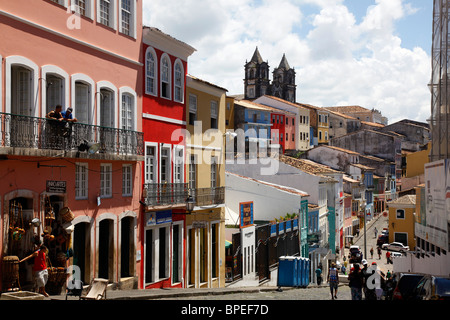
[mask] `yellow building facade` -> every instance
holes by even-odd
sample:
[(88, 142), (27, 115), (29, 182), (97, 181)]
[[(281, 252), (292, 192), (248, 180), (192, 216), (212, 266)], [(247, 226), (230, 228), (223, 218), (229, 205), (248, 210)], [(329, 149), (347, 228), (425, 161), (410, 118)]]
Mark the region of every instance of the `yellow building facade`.
[(225, 131), (226, 89), (188, 75), (186, 82), (186, 177), (189, 184), (190, 195), (196, 204), (186, 218), (186, 287), (201, 288), (225, 287), (225, 211), (224, 206), (225, 184), (224, 135)]
[(388, 203), (389, 209), (389, 242), (400, 242), (405, 245), (409, 246), (410, 250), (414, 250), (415, 246), (415, 223), (416, 201), (416, 195), (406, 195)]

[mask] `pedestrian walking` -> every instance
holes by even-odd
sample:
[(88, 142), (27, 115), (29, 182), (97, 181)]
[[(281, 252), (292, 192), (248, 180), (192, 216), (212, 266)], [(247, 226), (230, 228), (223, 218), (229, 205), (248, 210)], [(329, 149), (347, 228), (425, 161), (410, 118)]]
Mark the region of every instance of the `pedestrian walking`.
[(374, 270), (369, 270), (367, 260), (364, 259), (362, 260), (363, 268), (361, 271), (364, 280), (363, 284), (363, 288), (364, 296), (365, 300), (376, 300), (375, 288), (373, 286), (370, 282), (369, 278), (372, 276), (373, 272), (372, 271)]
[(317, 269), (315, 271), (317, 279), (317, 284), (320, 286), (322, 282), (322, 272), (321, 265), (319, 265)]
[(39, 293), (46, 297), (50, 296), (46, 293), (45, 289), (48, 279), (47, 258), (48, 250), (45, 245), (41, 245), (39, 249), (32, 254), (21, 260), (18, 262), (20, 263), (34, 257), (34, 263), (33, 270), (35, 274), (35, 278), (36, 284), (39, 289)]
[(382, 252), (380, 247), (378, 245), (377, 249), (378, 257), (379, 261), (381, 258), (381, 254)]
[(351, 290), (351, 294), (352, 300), (362, 300), (362, 290), (364, 283), (364, 277), (360, 269), (360, 265), (359, 264), (355, 264), (350, 273), (348, 277), (349, 282), (349, 286)]
[(377, 237), (377, 235), (378, 231), (376, 227), (374, 229), (375, 240)]
[(371, 258), (372, 260), (373, 258), (373, 256), (374, 250), (372, 246), (370, 250)]
[(337, 265), (333, 262), (331, 265), (331, 267), (329, 270), (327, 279), (328, 283), (329, 283), (331, 296), (332, 300), (337, 299), (337, 295), (339, 282), (338, 272), (336, 266)]
[(387, 264), (391, 263), (390, 256), (391, 258), (391, 254), (390, 251), (387, 251), (386, 254)]

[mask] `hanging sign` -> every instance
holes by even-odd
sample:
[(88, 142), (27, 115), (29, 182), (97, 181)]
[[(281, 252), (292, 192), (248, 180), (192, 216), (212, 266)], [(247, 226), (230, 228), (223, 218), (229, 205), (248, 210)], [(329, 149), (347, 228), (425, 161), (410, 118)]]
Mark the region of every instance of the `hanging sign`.
[(245, 202), (239, 204), (240, 216), (240, 227), (242, 228), (247, 227), (251, 225), (253, 225), (253, 202)]
[(46, 192), (49, 193), (66, 193), (66, 181), (59, 181), (47, 180), (46, 183)]

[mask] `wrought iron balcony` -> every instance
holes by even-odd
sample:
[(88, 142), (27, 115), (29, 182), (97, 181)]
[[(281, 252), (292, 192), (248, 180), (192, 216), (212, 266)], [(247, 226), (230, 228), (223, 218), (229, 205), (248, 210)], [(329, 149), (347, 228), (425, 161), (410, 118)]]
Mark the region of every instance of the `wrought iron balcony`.
[(144, 185), (144, 192), (145, 204), (149, 207), (168, 206), (185, 205), (188, 194), (188, 183), (149, 183)]
[(181, 206), (186, 205), (186, 202), (188, 195), (192, 196), (197, 207), (223, 204), (225, 200), (225, 187), (203, 188), (190, 189), (187, 183), (151, 183), (144, 185), (144, 194), (145, 204), (147, 207), (176, 206)]
[(224, 204), (225, 200), (225, 187), (213, 187), (209, 188), (202, 188), (190, 189), (190, 194), (194, 199), (197, 206), (206, 206)]
[(99, 144), (99, 153), (104, 153), (116, 155), (135, 155), (140, 156), (144, 155), (143, 133), (134, 131), (105, 127), (69, 122), (61, 122), (56, 120), (26, 116), (3, 113), (0, 113), (0, 147), (27, 148), (53, 150), (77, 151), (79, 146), (84, 142), (89, 142)]

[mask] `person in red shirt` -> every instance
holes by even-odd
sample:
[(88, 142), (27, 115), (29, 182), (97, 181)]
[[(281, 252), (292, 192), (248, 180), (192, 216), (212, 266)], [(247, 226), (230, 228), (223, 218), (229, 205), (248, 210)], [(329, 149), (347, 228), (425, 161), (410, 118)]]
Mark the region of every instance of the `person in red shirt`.
[(18, 262), (20, 263), (34, 257), (34, 263), (33, 270), (35, 274), (35, 278), (38, 289), (39, 287), (39, 292), (46, 297), (50, 296), (45, 292), (45, 286), (48, 280), (47, 259), (48, 250), (45, 245), (41, 245), (39, 249), (32, 254)]

